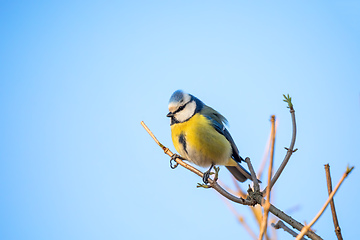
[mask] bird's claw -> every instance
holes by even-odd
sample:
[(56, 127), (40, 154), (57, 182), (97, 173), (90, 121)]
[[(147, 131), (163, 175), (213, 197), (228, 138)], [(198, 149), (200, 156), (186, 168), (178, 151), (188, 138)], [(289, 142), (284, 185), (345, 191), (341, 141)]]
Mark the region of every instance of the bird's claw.
[(179, 165), (176, 161), (176, 158), (180, 158), (181, 157), (177, 154), (173, 154), (170, 160), (170, 166), (173, 170), (174, 169)]
[(218, 167), (214, 166), (215, 174), (213, 181), (214, 179), (215, 183), (218, 179), (218, 174), (220, 170), (220, 167)]
[(203, 173), (203, 182), (206, 184), (210, 183), (209, 182), (208, 180), (210, 175), (213, 174), (214, 174), (212, 171), (211, 173), (211, 169), (214, 168), (215, 172), (215, 175), (213, 181), (215, 181), (216, 182), (218, 178), (218, 175), (220, 168), (213, 165), (212, 165), (209, 170)]
[(204, 172), (203, 177), (203, 179), (202, 179), (205, 184), (208, 184), (209, 183), (208, 179), (211, 173), (210, 172), (210, 168), (208, 171)]

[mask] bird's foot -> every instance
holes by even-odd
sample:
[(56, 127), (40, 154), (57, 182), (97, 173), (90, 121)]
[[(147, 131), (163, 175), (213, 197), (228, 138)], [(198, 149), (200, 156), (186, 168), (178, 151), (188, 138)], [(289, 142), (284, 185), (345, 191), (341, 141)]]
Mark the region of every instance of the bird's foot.
[(210, 168), (208, 171), (204, 172), (203, 177), (203, 179), (202, 179), (205, 184), (208, 184), (209, 183), (208, 179), (211, 173), (210, 171), (212, 170)]
[[(209, 170), (203, 173), (203, 180), (204, 184), (198, 183), (197, 187), (207, 188), (211, 188), (213, 183), (217, 181), (218, 179), (218, 174), (220, 170), (220, 167), (217, 167), (213, 165), (212, 164)], [(213, 179), (211, 184), (209, 184), (209, 177), (211, 174), (215, 174), (214, 179)], [(211, 173), (211, 169), (214, 168), (215, 172), (216, 173), (212, 172)]]
[(173, 170), (174, 169), (179, 165), (176, 161), (176, 158), (180, 158), (181, 157), (177, 154), (173, 154), (170, 160), (170, 166)]
[(213, 181), (217, 181), (218, 177), (218, 175), (220, 168), (215, 166), (213, 165), (215, 164), (212, 164), (209, 169), (209, 171), (208, 169), (205, 173), (204, 171), (203, 178), (203, 182), (206, 184), (210, 183), (209, 182), (208, 180), (210, 175), (213, 174), (214, 174), (214, 173), (211, 172), (211, 171), (214, 166), (215, 174), (215, 176), (213, 180)]
[(215, 174), (213, 181), (214, 179), (215, 183), (218, 179), (218, 174), (220, 170), (220, 167), (218, 167), (214, 166)]

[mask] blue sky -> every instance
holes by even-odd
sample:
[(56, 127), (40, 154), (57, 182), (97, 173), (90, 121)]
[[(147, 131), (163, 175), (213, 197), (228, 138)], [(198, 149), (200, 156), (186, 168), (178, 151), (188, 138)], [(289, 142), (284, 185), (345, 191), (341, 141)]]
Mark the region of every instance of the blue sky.
[[(141, 127), (140, 121), (145, 121), (161, 142), (174, 151), (171, 141), (167, 105), (170, 95), (178, 88), (193, 94), (226, 116), (230, 124), (229, 129), (243, 157), (250, 156), (255, 168), (259, 167), (270, 130), (270, 115), (275, 114), (278, 121), (275, 160), (276, 167), (280, 164), (291, 139), (291, 117), (281, 96), (288, 93), (292, 96), (298, 124), (297, 151), (275, 186), (273, 203), (284, 211), (298, 206), (291, 214), (296, 220), (310, 222), (327, 198), (324, 164), (330, 163), (334, 185), (340, 178), (349, 163), (356, 167), (334, 198), (344, 239), (358, 235), (353, 221), (359, 216), (359, 210), (353, 204), (360, 196), (352, 187), (360, 181), (358, 172), (360, 133), (359, 127), (360, 115), (360, 4), (356, 1), (286, 1), (264, 2), (236, 1), (61, 1), (1, 1), (0, 7), (0, 107), (2, 112), (0, 120), (0, 239), (193, 239), (205, 236), (210, 239), (250, 239), (217, 193), (195, 187), (200, 178), (181, 168), (170, 170), (168, 159)], [(328, 210), (313, 228), (325, 239), (335, 239), (330, 211)], [(254, 228), (249, 209), (243, 206), (236, 206)], [(222, 169), (219, 177), (230, 186), (232, 182), (227, 171)], [(287, 235), (279, 231), (279, 239), (289, 239)], [(243, 184), (245, 190), (249, 182)]]

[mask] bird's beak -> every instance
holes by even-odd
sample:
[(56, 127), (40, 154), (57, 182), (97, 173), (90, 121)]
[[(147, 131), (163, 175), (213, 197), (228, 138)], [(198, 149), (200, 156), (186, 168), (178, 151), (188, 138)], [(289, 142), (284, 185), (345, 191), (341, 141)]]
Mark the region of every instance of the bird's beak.
[(170, 112), (165, 116), (169, 117), (173, 117), (174, 115), (174, 113)]

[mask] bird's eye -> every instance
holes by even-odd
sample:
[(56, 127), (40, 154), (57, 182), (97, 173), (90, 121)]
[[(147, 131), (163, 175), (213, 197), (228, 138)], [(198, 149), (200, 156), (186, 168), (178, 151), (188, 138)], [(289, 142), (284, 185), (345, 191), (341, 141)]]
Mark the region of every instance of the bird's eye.
[(183, 110), (189, 102), (186, 103), (178, 108), (179, 109), (175, 109), (177, 110), (173, 112), (174, 114), (179, 112)]
[(181, 106), (177, 109), (177, 113), (178, 112), (184, 109), (186, 105), (186, 104)]

